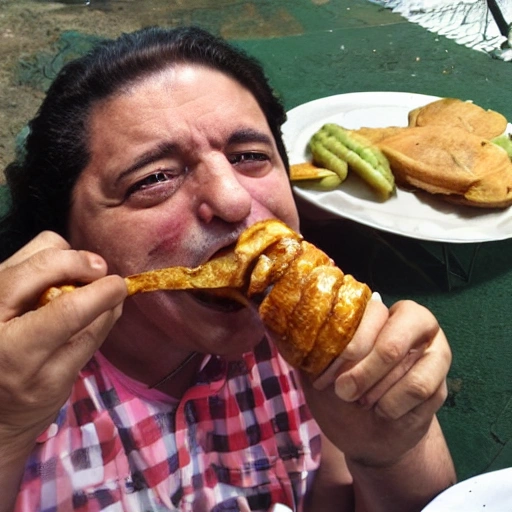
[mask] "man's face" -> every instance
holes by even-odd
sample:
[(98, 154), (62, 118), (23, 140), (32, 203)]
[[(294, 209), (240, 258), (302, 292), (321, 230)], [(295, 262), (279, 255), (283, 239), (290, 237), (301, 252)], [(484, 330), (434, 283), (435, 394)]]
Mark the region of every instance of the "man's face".
[[(259, 220), (276, 217), (298, 230), (298, 218), (286, 172), (265, 117), (251, 93), (237, 82), (215, 70), (193, 65), (180, 65), (161, 73), (153, 75), (122, 93), (96, 106), (92, 114), (89, 127), (91, 160), (75, 186), (70, 217), (70, 239), (73, 246), (97, 252), (108, 261), (110, 272), (124, 276), (142, 271), (174, 265), (196, 266), (208, 260), (219, 250), (233, 243), (243, 229)], [(247, 309), (232, 311), (219, 305), (202, 302), (187, 292), (158, 292), (127, 298), (123, 315), (112, 335), (139, 336), (169, 344), (169, 340), (186, 350), (233, 354), (249, 350), (262, 336), (261, 326), (254, 312)]]

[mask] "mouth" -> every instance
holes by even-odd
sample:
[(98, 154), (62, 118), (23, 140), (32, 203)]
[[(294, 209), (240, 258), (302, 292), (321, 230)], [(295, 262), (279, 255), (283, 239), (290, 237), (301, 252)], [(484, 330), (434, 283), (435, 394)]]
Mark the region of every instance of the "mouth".
[(226, 313), (237, 312), (245, 308), (249, 305), (247, 301), (242, 294), (233, 290), (221, 289), (217, 290), (195, 290), (190, 292), (190, 294), (194, 300), (203, 306), (217, 311)]

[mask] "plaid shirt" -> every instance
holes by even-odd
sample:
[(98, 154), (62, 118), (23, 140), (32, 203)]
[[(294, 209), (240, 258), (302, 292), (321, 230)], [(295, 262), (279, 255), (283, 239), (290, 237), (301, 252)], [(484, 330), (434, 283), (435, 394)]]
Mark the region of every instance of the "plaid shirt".
[(94, 358), (82, 371), (70, 397), (45, 437), (39, 442), (28, 461), (18, 498), (16, 511), (30, 512), (85, 511), (131, 512), (177, 510), (196, 512), (211, 511), (239, 511), (241, 501), (251, 510), (265, 511), (278, 502), (298, 511), (319, 461), (320, 453), (319, 431), (296, 384), (296, 375), (265, 339), (255, 350), (239, 361), (229, 362), (212, 356), (199, 373), (196, 384), (189, 389), (181, 401), (175, 403), (145, 399), (122, 386)]

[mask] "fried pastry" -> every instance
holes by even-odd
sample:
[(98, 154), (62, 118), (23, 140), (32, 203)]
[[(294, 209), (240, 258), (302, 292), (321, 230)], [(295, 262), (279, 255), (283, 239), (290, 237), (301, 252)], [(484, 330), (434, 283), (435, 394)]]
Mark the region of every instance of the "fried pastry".
[(469, 101), (464, 101), (454, 98), (442, 98), (426, 105), (415, 109), (409, 112), (409, 127), (437, 126), (450, 127), (458, 127), (468, 132), (486, 139), (491, 139), (504, 133), (507, 127), (507, 119), (501, 114), (492, 110), (486, 110), (479, 106)]
[(378, 145), (378, 143), (385, 139), (395, 135), (399, 134), (403, 131), (409, 129), (406, 127), (391, 126), (387, 127), (362, 127), (357, 129), (349, 130), (350, 134), (358, 135), (363, 137), (372, 144)]
[(312, 162), (305, 162), (301, 163), (290, 165), (290, 179), (293, 183), (301, 186), (307, 188), (326, 191), (327, 190), (331, 190), (339, 186), (343, 181), (336, 172), (316, 165)]
[(451, 202), (485, 208), (503, 208), (512, 204), (512, 164), (506, 151), (488, 140), (476, 135), (471, 134), (459, 127), (446, 127), (442, 129), (435, 126), (422, 126), (408, 129), (381, 141), (378, 145), (388, 159), (398, 184), (411, 188), (418, 188), (439, 196)]
[[(247, 305), (251, 303), (255, 304), (264, 323), (282, 356), (293, 366), (301, 369), (314, 378), (323, 372), (336, 356), (343, 351), (352, 338), (360, 322), (372, 292), (367, 285), (342, 272), (325, 253), (303, 239), (301, 235), (276, 219), (270, 219), (256, 223), (245, 230), (231, 250), (195, 268), (177, 267), (149, 271), (125, 278), (129, 295), (160, 290), (179, 290), (204, 289), (216, 294), (226, 295)], [(70, 291), (74, 288), (68, 285), (60, 288), (52, 288), (42, 297), (41, 306), (61, 293)]]

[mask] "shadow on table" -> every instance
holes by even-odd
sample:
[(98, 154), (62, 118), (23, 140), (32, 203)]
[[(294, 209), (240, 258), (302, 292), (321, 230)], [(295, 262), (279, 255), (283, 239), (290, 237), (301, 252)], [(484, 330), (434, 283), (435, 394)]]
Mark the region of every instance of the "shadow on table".
[(478, 283), (509, 271), (511, 267), (512, 240), (480, 243), (454, 244), (437, 242), (423, 241), (377, 230), (345, 219), (313, 220), (301, 217), (301, 229), (306, 239), (318, 246), (333, 258), (338, 266), (346, 272), (367, 283), (374, 289), (396, 293), (405, 293), (411, 290), (427, 292), (451, 291), (457, 288)]

